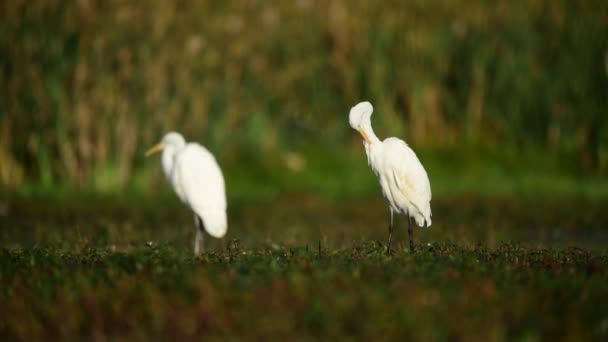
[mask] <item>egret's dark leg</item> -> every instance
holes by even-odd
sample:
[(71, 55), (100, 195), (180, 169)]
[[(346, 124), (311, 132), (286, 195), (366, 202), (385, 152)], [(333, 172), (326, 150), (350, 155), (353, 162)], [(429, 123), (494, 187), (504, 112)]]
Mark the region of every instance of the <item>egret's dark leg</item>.
[(410, 253), (413, 253), (414, 251), (413, 236), (413, 232), (411, 224), (411, 217), (408, 216), (408, 227), (409, 243), (409, 247)]
[(195, 221), (196, 231), (194, 245), (194, 252), (196, 256), (200, 255), (204, 250), (204, 245), (203, 241), (204, 235), (204, 226), (201, 218), (196, 214), (195, 215)]
[(390, 221), (388, 229), (389, 233), (388, 236), (387, 249), (386, 253), (389, 254), (390, 254), (390, 248), (392, 236), (393, 224), (393, 210), (394, 209), (390, 208)]

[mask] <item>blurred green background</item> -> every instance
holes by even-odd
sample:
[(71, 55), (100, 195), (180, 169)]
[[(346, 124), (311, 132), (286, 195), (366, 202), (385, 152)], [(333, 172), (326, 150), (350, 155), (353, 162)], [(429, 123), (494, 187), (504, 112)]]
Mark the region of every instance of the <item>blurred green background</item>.
[(367, 166), (359, 136), (347, 124), (349, 107), (365, 99), (375, 105), (373, 124), (380, 137), (399, 136), (411, 144), (428, 170), (435, 194), (459, 192), (550, 193), (601, 195), (608, 193), (605, 177), (608, 173), (608, 2), (552, 0), (512, 1), (219, 1), (40, 1), (3, 1), (0, 8), (0, 184), (3, 189), (24, 194), (68, 192), (116, 193), (126, 191), (143, 194), (158, 191), (161, 174), (158, 160), (146, 160), (142, 153), (171, 129), (212, 149), (225, 171), (230, 197), (255, 196), (286, 190), (314, 191), (334, 195), (378, 194), (377, 183)]
[[(0, 335), (5, 340), (61, 340), (148, 339), (189, 340), (203, 334), (214, 339), (325, 339), (476, 340), (608, 340), (608, 299), (608, 1), (529, 0), (453, 1), (250, 0), (246, 1), (0, 0)], [(416, 253), (407, 251), (406, 218), (397, 216), (392, 255), (384, 255), (389, 212), (358, 136), (347, 124), (350, 107), (367, 99), (376, 107), (371, 121), (379, 138), (398, 136), (410, 143), (428, 172), (432, 188), (433, 227), (415, 231)], [(210, 148), (220, 163), (227, 182), (229, 232), (223, 240), (206, 238), (206, 253), (199, 259), (192, 258), (193, 221), (191, 212), (179, 202), (162, 175), (158, 157), (145, 159), (144, 152), (172, 129)]]

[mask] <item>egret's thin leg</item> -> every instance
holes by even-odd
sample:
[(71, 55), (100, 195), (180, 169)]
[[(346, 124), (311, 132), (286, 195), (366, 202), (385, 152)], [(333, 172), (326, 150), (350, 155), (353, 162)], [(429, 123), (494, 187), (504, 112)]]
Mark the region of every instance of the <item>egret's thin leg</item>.
[(393, 211), (392, 207), (388, 207), (390, 208), (390, 221), (388, 230), (389, 230), (387, 246), (387, 254), (390, 254), (390, 247), (392, 238), (393, 222)]
[(413, 237), (413, 232), (411, 224), (411, 217), (408, 216), (408, 226), (409, 244), (409, 249), (412, 254), (414, 252)]
[(203, 252), (204, 248), (203, 239), (204, 239), (203, 226), (202, 220), (195, 213), (195, 229), (196, 229), (194, 245), (194, 252), (196, 256), (198, 256)]

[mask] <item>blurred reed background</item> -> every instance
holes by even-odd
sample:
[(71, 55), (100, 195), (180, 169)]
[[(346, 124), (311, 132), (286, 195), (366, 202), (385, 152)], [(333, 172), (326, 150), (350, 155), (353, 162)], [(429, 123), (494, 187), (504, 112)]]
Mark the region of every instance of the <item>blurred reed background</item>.
[(370, 100), (375, 106), (374, 124), (380, 136), (399, 135), (418, 148), (448, 150), (507, 149), (517, 153), (531, 150), (567, 162), (575, 171), (589, 176), (608, 174), (608, 2), (553, 0), (509, 1), (312, 1), (114, 1), (6, 0), (0, 4), (0, 185), (9, 190), (28, 184), (51, 186), (65, 185), (93, 189), (120, 189), (147, 175), (145, 169), (160, 169), (144, 162), (143, 152), (169, 130), (182, 131), (188, 139), (204, 143), (225, 163), (254, 163), (274, 155), (284, 156), (291, 167), (302, 167), (301, 155), (292, 152), (304, 146), (314, 146), (328, 154), (355, 153), (363, 160), (359, 139), (347, 124), (348, 109), (361, 100)]

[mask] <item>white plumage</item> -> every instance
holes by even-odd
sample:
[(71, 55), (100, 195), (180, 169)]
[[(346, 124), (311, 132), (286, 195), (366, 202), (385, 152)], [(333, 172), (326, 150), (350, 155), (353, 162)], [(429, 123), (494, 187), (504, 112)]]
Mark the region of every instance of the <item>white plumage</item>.
[(410, 250), (413, 251), (413, 235), (409, 218), (413, 218), (418, 226), (422, 227), (431, 225), (431, 210), (430, 206), (431, 194), (430, 184), (427, 173), (414, 152), (403, 140), (390, 137), (381, 142), (374, 132), (371, 125), (372, 105), (368, 102), (362, 102), (351, 108), (349, 115), (349, 123), (352, 128), (360, 132), (368, 159), (368, 163), (379, 179), (383, 195), (389, 204), (390, 210), (389, 238), (387, 244), (387, 251), (390, 252), (390, 244), (392, 235), (393, 217), (393, 211), (408, 216), (408, 231), (410, 239)]
[(205, 229), (212, 237), (221, 238), (226, 234), (227, 227), (225, 183), (221, 170), (214, 156), (204, 147), (197, 143), (187, 143), (181, 134), (174, 132), (167, 133), (160, 143), (149, 150), (146, 154), (149, 155), (162, 150), (162, 166), (165, 176), (182, 202), (191, 208), (195, 214), (195, 223), (197, 227), (194, 245), (194, 250), (197, 255), (202, 251), (203, 233), (201, 229)]

